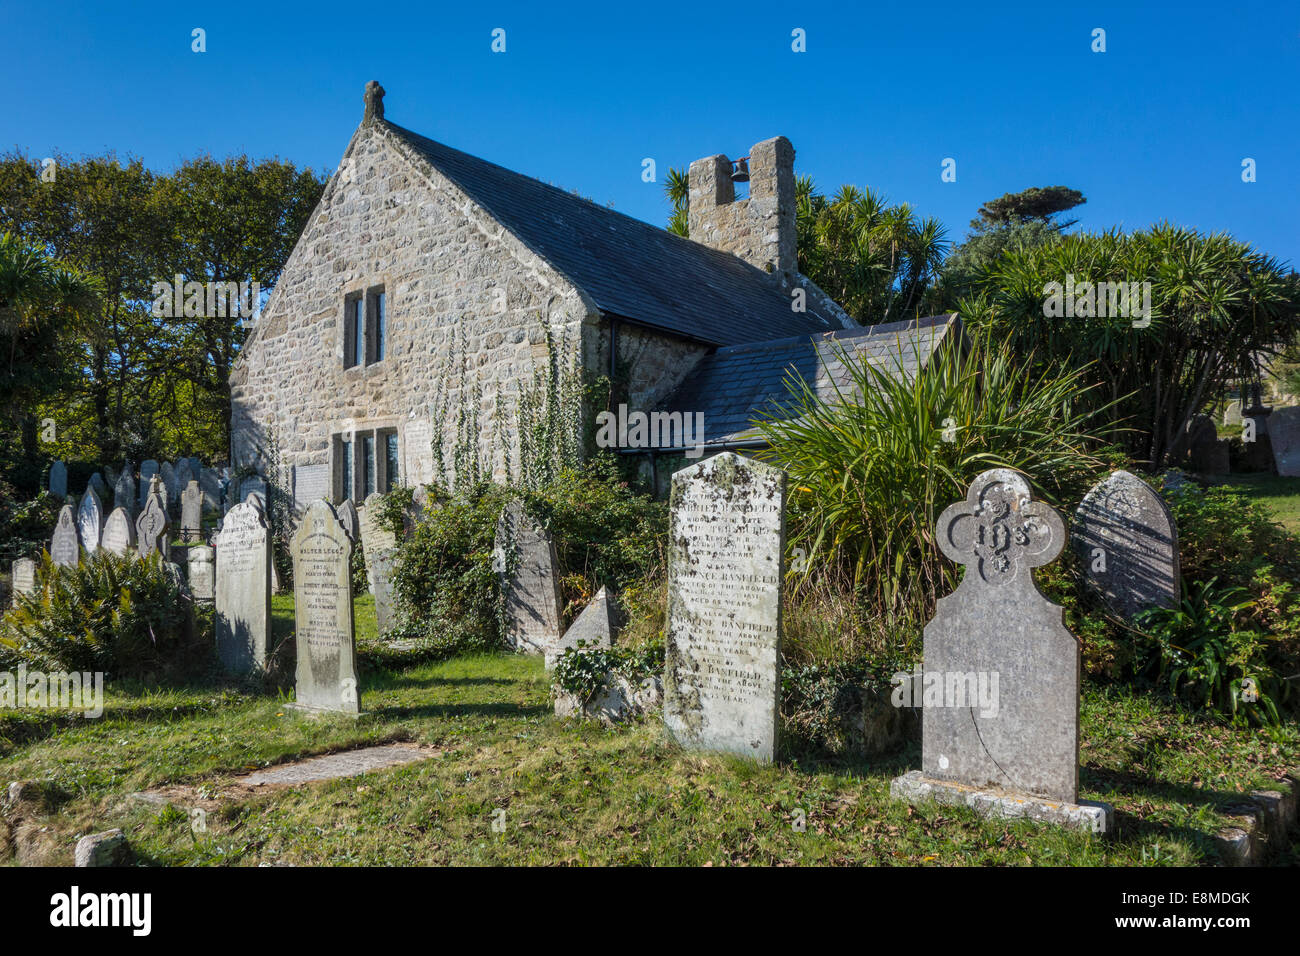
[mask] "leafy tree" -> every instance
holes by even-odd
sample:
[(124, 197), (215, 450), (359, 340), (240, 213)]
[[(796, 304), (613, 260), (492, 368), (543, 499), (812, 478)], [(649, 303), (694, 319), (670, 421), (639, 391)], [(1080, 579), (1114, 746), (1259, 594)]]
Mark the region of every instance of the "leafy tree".
[(1008, 193), (981, 206), (978, 212), (978, 219), (972, 220), (971, 227), (980, 231), (1012, 224), (1023, 224), (1035, 222), (1051, 225), (1059, 232), (1076, 224), (1078, 219), (1066, 221), (1053, 220), (1054, 216), (1086, 203), (1086, 199), (1080, 191), (1063, 186), (1033, 187), (1017, 193)]
[[(964, 319), (993, 333), (1010, 351), (1052, 368), (1093, 368), (1092, 379), (1099, 387), (1079, 399), (1096, 414), (1092, 428), (1123, 444), (1132, 457), (1157, 469), (1182, 452), (1190, 418), (1220, 396), (1225, 383), (1253, 366), (1259, 354), (1270, 354), (1300, 330), (1300, 293), (1279, 262), (1224, 234), (1205, 235), (1165, 223), (1137, 233), (1069, 234), (1052, 243), (1007, 251), (994, 264), (981, 294), (962, 303)], [(1149, 283), (1150, 316), (1119, 314), (1097, 283)], [(1048, 315), (1049, 283), (1073, 284), (1077, 306), (1073, 317)]]
[[(919, 219), (908, 204), (890, 205), (881, 194), (845, 185), (832, 199), (820, 194), (810, 177), (799, 177), (796, 182), (797, 209), (796, 214), (798, 268), (855, 318), (864, 323), (882, 323), (909, 317), (922, 307), (941, 266), (947, 247), (944, 228), (936, 219)], [(689, 186), (687, 173), (670, 168), (664, 189), (674, 208), (668, 230), (687, 237)]]

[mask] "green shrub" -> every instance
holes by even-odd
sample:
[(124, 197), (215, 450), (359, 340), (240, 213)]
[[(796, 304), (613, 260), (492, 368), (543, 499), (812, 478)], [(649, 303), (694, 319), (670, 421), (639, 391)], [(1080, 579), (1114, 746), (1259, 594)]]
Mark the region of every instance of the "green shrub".
[(207, 663), (210, 653), (207, 643), (197, 639), (190, 623), (191, 604), (170, 571), (156, 555), (148, 559), (120, 558), (103, 551), (73, 567), (55, 567), (46, 553), (38, 566), (36, 588), (29, 594), (19, 596), (17, 604), (0, 619), (0, 658), (7, 667), (20, 662), (45, 671), (105, 671), (117, 678), (149, 678), (182, 676)]
[[(601, 585), (634, 590), (648, 579), (662, 578), (667, 506), (635, 492), (621, 479), (613, 463), (603, 459), (588, 463), (580, 470), (565, 470), (552, 482), (534, 491), (481, 482), (452, 498), (439, 498), (419, 519), (400, 546), (392, 581), (398, 617), (393, 636), (432, 642), (449, 653), (501, 647), (504, 639), (499, 582), (491, 564), (496, 525), (503, 508), (513, 497), (522, 497), (527, 513), (548, 529), (556, 543), (566, 622), (571, 621)], [(409, 489), (386, 496), (379, 519), (396, 531), (410, 499)]]
[[(939, 552), (934, 533), (937, 516), (950, 504), (963, 499), (972, 480), (988, 468), (1007, 467), (1026, 473), (1050, 502), (1080, 495), (1100, 465), (1077, 405), (1082, 388), (1083, 370), (1040, 373), (1031, 370), (1034, 364), (986, 340), (976, 341), (967, 355), (948, 342), (917, 375), (906, 373), (900, 357), (884, 368), (842, 351), (841, 355), (851, 381), (832, 401), (822, 401), (800, 375), (786, 380), (791, 397), (782, 417), (772, 416), (758, 423), (771, 448), (761, 455), (788, 471), (790, 545), (802, 549), (810, 580), (846, 578), (862, 603), (879, 613), (931, 616), (936, 598), (956, 585), (956, 570)], [(900, 340), (899, 354), (909, 348)]]

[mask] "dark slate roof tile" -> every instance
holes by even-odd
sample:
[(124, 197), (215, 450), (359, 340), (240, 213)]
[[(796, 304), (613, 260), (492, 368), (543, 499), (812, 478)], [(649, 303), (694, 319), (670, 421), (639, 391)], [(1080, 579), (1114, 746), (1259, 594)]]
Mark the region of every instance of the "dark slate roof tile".
[(717, 346), (811, 334), (840, 327), (833, 317), (792, 311), (789, 298), (767, 274), (728, 253), (718, 251), (437, 142), (385, 121), (384, 125), (534, 251), (587, 293), (601, 311)]

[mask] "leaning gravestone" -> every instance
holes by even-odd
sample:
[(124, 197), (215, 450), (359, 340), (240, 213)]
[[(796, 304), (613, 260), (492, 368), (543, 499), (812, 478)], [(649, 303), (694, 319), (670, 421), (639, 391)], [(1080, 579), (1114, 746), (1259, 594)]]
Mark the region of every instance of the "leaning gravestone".
[(1114, 613), (1126, 619), (1153, 607), (1176, 607), (1181, 597), (1177, 532), (1174, 518), (1162, 498), (1147, 483), (1120, 469), (1090, 489), (1077, 511), (1071, 541), (1082, 563), (1087, 581), (1101, 596)]
[(350, 498), (345, 500), (338, 508), (338, 517), (349, 537), (355, 545), (358, 541), (359, 527), (359, 518), (357, 509)]
[(173, 514), (179, 493), (174, 466), (169, 462), (165, 461), (160, 465), (159, 474), (163, 487), (164, 503), (169, 516)]
[(544, 654), (558, 645), (561, 637), (561, 600), (558, 579), (558, 559), (552, 538), (542, 527), (526, 515), (522, 500), (514, 499), (504, 508), (496, 526), (493, 565), (500, 579), (508, 642), (518, 652)]
[(369, 587), (374, 599), (378, 631), (381, 636), (388, 628), (392, 617), (391, 572), (396, 553), (397, 543), (394, 534), (380, 525), (378, 518), (380, 495), (374, 492), (365, 500), (365, 506), (357, 512), (358, 532), (363, 549)]
[(1289, 477), (1300, 477), (1300, 405), (1291, 407), (1275, 408), (1268, 420), (1268, 433), (1271, 440), (1274, 460), (1278, 475)]
[(617, 602), (608, 595), (606, 587), (602, 586), (592, 600), (565, 632), (560, 641), (545, 653), (544, 663), (548, 670), (553, 668), (565, 651), (571, 648), (577, 650), (607, 649), (613, 647), (613, 636), (618, 626), (619, 613)]
[(60, 566), (76, 566), (79, 562), (81, 550), (77, 527), (72, 506), (68, 504), (61, 508), (52, 539), (50, 554), (53, 564)]
[(83, 547), (88, 555), (92, 556), (99, 550), (102, 533), (104, 514), (102, 500), (92, 484), (87, 489), (81, 500), (77, 516), (78, 529)]
[(202, 525), (203, 493), (197, 480), (190, 480), (185, 487), (181, 496), (181, 533), (185, 541), (190, 542), (201, 540), (202, 535)]
[[(168, 550), (166, 537), (169, 525), (163, 495), (160, 491), (147, 495), (145, 506), (136, 521), (136, 535), (138, 552), (142, 558), (147, 558), (156, 553), (162, 553), (165, 557)], [(157, 487), (157, 475), (152, 485)]]
[(936, 615), (924, 630), (924, 660), (922, 770), (894, 779), (890, 792), (899, 799), (963, 804), (982, 812), (1035, 819), (1105, 831), (1112, 817), (1108, 807), (1078, 804), (1080, 650), (1078, 642), (1064, 624), (1062, 608), (1042, 597), (1031, 570), (1055, 561), (1067, 541), (1061, 517), (1046, 503), (1032, 501), (1028, 482), (1014, 470), (996, 469), (982, 473), (971, 485), (965, 501), (947, 507), (937, 524), (938, 543), (945, 556), (967, 568), (955, 592), (938, 600)]
[(134, 519), (137, 508), (137, 500), (135, 483), (131, 463), (127, 462), (114, 483), (114, 507), (126, 510), (130, 518)]
[(194, 545), (189, 548), (187, 554), (187, 563), (188, 567), (187, 580), (193, 599), (198, 602), (211, 603), (214, 598), (215, 583), (214, 560), (214, 548), (204, 545)]
[(270, 532), (262, 514), (255, 504), (246, 502), (233, 506), (225, 517), (216, 542), (216, 573), (215, 586), (217, 650), (220, 661), (228, 673), (243, 674), (266, 666), (271, 630), (271, 580), (272, 554)]
[(21, 558), (14, 561), (12, 565), (12, 598), (16, 605), (18, 596), (32, 593), (36, 586), (36, 562), (30, 558)]
[(130, 515), (124, 507), (119, 506), (112, 511), (105, 524), (101, 544), (102, 548), (119, 557), (125, 557), (135, 545), (135, 527)]
[(49, 492), (61, 500), (67, 497), (67, 469), (65, 463), (61, 461), (55, 461), (51, 467), (49, 477)]
[(673, 738), (688, 748), (730, 752), (772, 762), (777, 750), (784, 534), (785, 473), (779, 469), (725, 452), (672, 475), (664, 693), (664, 721)]
[(296, 706), (301, 709), (358, 713), (360, 708), (356, 666), (350, 561), (353, 546), (330, 504), (323, 498), (310, 503), (293, 537), (294, 579), (297, 660), (296, 677)]
[(221, 478), (215, 469), (205, 467), (200, 469), (198, 478), (203, 494), (203, 509), (208, 512), (220, 512), (222, 499)]
[(143, 508), (150, 490), (152, 479), (159, 474), (159, 466), (156, 460), (151, 459), (143, 461), (140, 467), (139, 488), (139, 506)]

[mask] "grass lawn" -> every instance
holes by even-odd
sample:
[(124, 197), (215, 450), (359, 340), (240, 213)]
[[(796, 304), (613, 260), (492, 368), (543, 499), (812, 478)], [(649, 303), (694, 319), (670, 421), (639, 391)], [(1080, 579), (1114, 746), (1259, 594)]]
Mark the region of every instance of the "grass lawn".
[[(1037, 864), (1128, 865), (1213, 864), (1219, 861), (1212, 838), (1245, 790), (1276, 786), (1288, 768), (1300, 765), (1300, 727), (1248, 731), (1207, 722), (1145, 696), (1089, 688), (1083, 700), (1082, 797), (1110, 801), (1117, 809), (1117, 835), (1110, 840), (1023, 823), (983, 821), (965, 810), (900, 806), (887, 799), (891, 777), (920, 765), (917, 747), (873, 759), (791, 760), (763, 768), (735, 758), (683, 752), (668, 740), (657, 720), (615, 730), (554, 719), (541, 660), (505, 654), (476, 655), (431, 663), (368, 652), (362, 640), (362, 719), (309, 719), (285, 710), (280, 700), (226, 686), (111, 694), (102, 720), (0, 713), (0, 780), (47, 781), (47, 860), (67, 864), (77, 835), (121, 826), (142, 862), (171, 865), (534, 863), (1026, 865)], [(251, 796), (222, 797), (223, 781), (235, 774), (305, 756), (389, 741), (412, 741), (432, 747), (432, 759), (351, 778)], [(209, 808), (206, 832), (193, 834), (185, 807), (160, 809), (125, 799), (134, 791), (170, 784), (191, 784), (194, 801)], [(277, 625), (291, 624), (292, 597), (276, 597)], [(373, 628), (373, 605), (358, 600), (357, 629)], [(807, 815), (803, 833), (791, 825), (797, 808)], [(492, 829), (502, 809), (505, 830)]]
[(1279, 522), (1295, 533), (1300, 534), (1300, 478), (1260, 474), (1239, 474), (1211, 479), (1213, 483), (1227, 485), (1237, 489), (1252, 499), (1258, 501), (1266, 507)]

